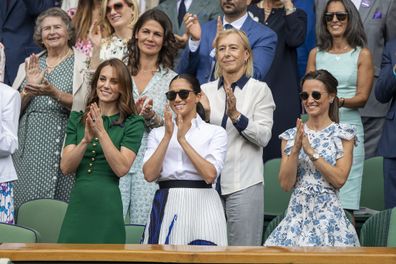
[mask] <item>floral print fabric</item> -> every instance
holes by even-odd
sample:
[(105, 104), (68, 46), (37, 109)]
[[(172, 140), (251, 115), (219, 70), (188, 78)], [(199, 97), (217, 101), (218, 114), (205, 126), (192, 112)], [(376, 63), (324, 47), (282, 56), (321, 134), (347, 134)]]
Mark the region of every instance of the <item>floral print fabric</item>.
[[(334, 188), (316, 168), (305, 152), (301, 150), (299, 156), (299, 162), (297, 170), (297, 178), (285, 217), (279, 225), (274, 230), (264, 244), (266, 246), (288, 246), (292, 247), (303, 246), (359, 246), (359, 242), (355, 229), (346, 216), (341, 206), (338, 196), (338, 190)], [(304, 129), (311, 145), (316, 151), (323, 158), (330, 164), (335, 166), (337, 159), (343, 157), (343, 151), (342, 140), (356, 140), (356, 131), (354, 127), (344, 124), (339, 124), (333, 123), (321, 131), (315, 131), (311, 130), (305, 125)], [(278, 137), (287, 141), (284, 151), (288, 155), (290, 154), (294, 143), (294, 139), (296, 132), (296, 128), (288, 130)]]
[(11, 182), (7, 182), (3, 183), (0, 183), (0, 222), (3, 223), (13, 224), (14, 222), (14, 202), (13, 187), (13, 183)]

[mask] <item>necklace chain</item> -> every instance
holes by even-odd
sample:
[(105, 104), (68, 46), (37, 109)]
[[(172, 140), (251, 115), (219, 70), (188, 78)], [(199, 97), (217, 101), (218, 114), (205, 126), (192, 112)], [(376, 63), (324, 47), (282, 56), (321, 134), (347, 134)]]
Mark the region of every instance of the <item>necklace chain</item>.
[(47, 56), (46, 62), (47, 68), (52, 69), (54, 69), (56, 67), (69, 56), (70, 56), (72, 52), (71, 53), (71, 49), (68, 49), (67, 53), (56, 62), (55, 64), (51, 65), (48, 63), (48, 58)]

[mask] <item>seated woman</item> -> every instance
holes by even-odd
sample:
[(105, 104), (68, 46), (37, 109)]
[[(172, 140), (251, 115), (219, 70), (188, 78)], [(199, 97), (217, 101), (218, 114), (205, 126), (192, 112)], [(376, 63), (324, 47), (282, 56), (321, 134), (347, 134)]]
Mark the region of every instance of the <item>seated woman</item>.
[(216, 245), (227, 246), (227, 239), (226, 222), (223, 207), (218, 193), (212, 188), (212, 184), (220, 173), (224, 164), (227, 145), (227, 134), (221, 127), (205, 123), (197, 112), (198, 109), (204, 115), (202, 105), (200, 104), (201, 90), (198, 80), (190, 75), (182, 74), (172, 79), (169, 90), (166, 94), (170, 107), (176, 115), (176, 119), (172, 121), (172, 114), (167, 105), (164, 115), (165, 123), (163, 127), (156, 128), (149, 134), (147, 150), (145, 154), (143, 170), (145, 178), (149, 182), (157, 180), (160, 188), (155, 195), (151, 212), (144, 235), (144, 243), (153, 244), (206, 245)]
[(144, 122), (142, 117), (138, 116), (132, 94), (132, 81), (128, 70), (122, 61), (115, 59), (111, 59), (100, 64), (93, 77), (91, 92), (88, 99), (88, 105), (85, 113), (72, 111), (67, 128), (67, 135), (61, 161), (61, 169), (64, 174), (76, 172), (76, 182), (71, 194), (70, 201), (60, 233), (59, 242), (64, 243), (125, 243), (125, 230), (123, 218), (121, 195), (118, 187), (119, 179), (127, 173), (133, 162), (139, 149), (144, 129)]
[(302, 91), (299, 96), (308, 115), (308, 120), (305, 124), (297, 118), (296, 127), (288, 130), (279, 136), (282, 140), (282, 158), (279, 176), (281, 187), (287, 191), (294, 188), (285, 217), (265, 242), (264, 246), (288, 246), (292, 247), (307, 246), (359, 246), (359, 241), (355, 229), (346, 216), (339, 201), (338, 194), (339, 190), (345, 183), (351, 168), (353, 147), (356, 140), (356, 128), (346, 124), (339, 124), (339, 100), (337, 96), (337, 88), (338, 82), (327, 70), (320, 70), (307, 73), (302, 80)]

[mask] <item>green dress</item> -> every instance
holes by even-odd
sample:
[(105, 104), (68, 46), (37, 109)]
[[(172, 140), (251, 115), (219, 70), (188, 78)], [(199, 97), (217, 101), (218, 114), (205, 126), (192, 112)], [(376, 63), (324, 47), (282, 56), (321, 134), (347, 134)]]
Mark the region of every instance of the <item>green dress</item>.
[[(125, 232), (121, 197), (118, 185), (120, 180), (114, 173), (106, 161), (103, 151), (99, 143), (98, 139), (94, 138), (88, 146), (79, 166), (76, 173), (76, 181), (70, 196), (70, 201), (59, 236), (58, 243), (109, 243), (120, 244), (125, 243)], [(139, 149), (144, 130), (144, 120), (139, 116), (130, 116), (120, 125), (114, 125), (113, 122), (118, 120), (119, 114), (111, 116), (106, 116), (102, 117), (104, 126), (114, 145), (119, 149), (123, 146), (137, 153)], [(81, 122), (82, 112), (72, 112), (66, 130), (67, 135), (65, 145), (73, 144), (77, 145), (84, 137), (84, 124)]]

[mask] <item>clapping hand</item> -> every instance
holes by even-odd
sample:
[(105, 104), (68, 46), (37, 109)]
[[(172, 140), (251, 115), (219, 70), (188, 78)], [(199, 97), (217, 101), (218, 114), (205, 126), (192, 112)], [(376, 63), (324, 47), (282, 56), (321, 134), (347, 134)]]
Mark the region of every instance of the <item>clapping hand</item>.
[(296, 134), (294, 140), (294, 144), (292, 152), (296, 153), (298, 155), (300, 151), (303, 144), (304, 132), (304, 124), (300, 118), (297, 118), (296, 125), (296, 130), (297, 128)]
[(89, 122), (89, 125), (93, 132), (96, 137), (99, 137), (101, 133), (105, 132), (105, 130), (103, 124), (102, 116), (101, 111), (97, 104), (95, 103), (94, 103), (90, 105), (90, 111), (88, 112), (88, 116), (87, 118)]
[(43, 82), (38, 84), (34, 83), (27, 83), (24, 88), (24, 91), (30, 95), (35, 96), (50, 96), (54, 97), (57, 91), (58, 90), (48, 82), (45, 78)]
[(152, 118), (155, 114), (155, 113), (152, 108), (153, 108), (153, 99), (148, 99), (144, 105), (143, 106), (139, 114), (145, 119), (148, 120)]
[(226, 86), (224, 86), (225, 91), (226, 95), (227, 111), (227, 115), (229, 116), (233, 123), (234, 123), (237, 118), (238, 118), (240, 114), (236, 108), (236, 98), (231, 88)]
[(190, 13), (186, 13), (183, 19), (186, 29), (186, 33), (192, 37), (192, 40), (197, 41), (199, 41), (201, 38), (201, 26), (198, 19), (197, 15), (194, 15)]
[(97, 21), (95, 21), (91, 26), (89, 30), (88, 37), (89, 39), (92, 43), (94, 48), (98, 49), (99, 48), (101, 44), (102, 36), (101, 27)]
[(165, 106), (164, 113), (164, 118), (165, 134), (168, 138), (169, 139), (172, 137), (174, 128), (174, 124), (172, 120), (172, 112), (170, 109), (169, 105), (168, 104)]
[(191, 121), (188, 123), (184, 121), (181, 115), (182, 114), (177, 114), (177, 119), (176, 117), (178, 129), (177, 133), (177, 137), (178, 141), (185, 139), (185, 136), (187, 132), (191, 126)]
[(34, 54), (31, 54), (25, 61), (25, 65), (26, 79), (28, 84), (41, 84), (44, 78), (45, 71), (40, 69), (39, 67), (38, 56)]
[(215, 48), (215, 42), (218, 37), (219, 34), (224, 30), (222, 22), (222, 20), (221, 16), (219, 16), (218, 15), (217, 20), (216, 29), (217, 27), (215, 38), (214, 38), (212, 43), (212, 47)]

